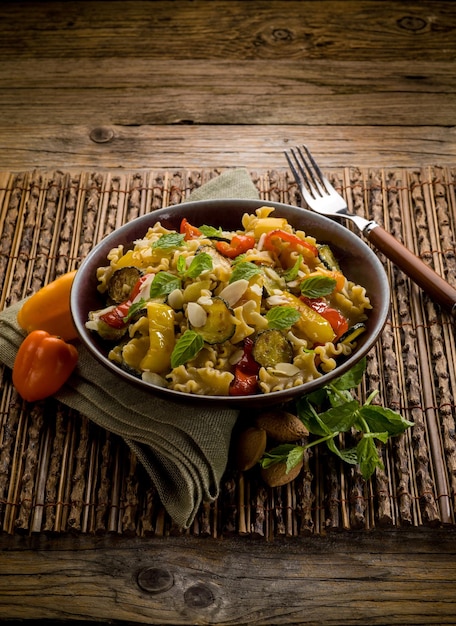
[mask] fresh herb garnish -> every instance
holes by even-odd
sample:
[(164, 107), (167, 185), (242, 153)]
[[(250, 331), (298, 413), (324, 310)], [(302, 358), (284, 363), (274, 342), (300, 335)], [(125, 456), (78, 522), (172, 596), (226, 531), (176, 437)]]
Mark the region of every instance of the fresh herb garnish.
[(157, 249), (171, 249), (180, 247), (183, 243), (185, 238), (185, 234), (173, 233), (168, 233), (163, 235), (157, 240), (152, 244), (152, 248)]
[(253, 276), (261, 273), (261, 269), (255, 264), (251, 262), (247, 262), (243, 261), (243, 262), (238, 263), (234, 266), (229, 282), (232, 283), (238, 280), (243, 279), (249, 280)]
[(303, 258), (304, 257), (300, 254), (293, 266), (283, 273), (283, 277), (287, 283), (288, 282), (295, 280), (297, 278), (298, 274)]
[(217, 228), (207, 225), (203, 225), (198, 228), (204, 236), (210, 239), (214, 239), (216, 240), (229, 242), (230, 240), (228, 238), (223, 236), (223, 232), (221, 227)]
[[(386, 443), (389, 437), (396, 436), (402, 433), (414, 424), (396, 412), (378, 405), (372, 405), (372, 401), (378, 392), (373, 392), (362, 406), (349, 391), (361, 383), (367, 361), (363, 358), (357, 365), (333, 382), (314, 392), (299, 399), (296, 404), (297, 414), (312, 435), (318, 437), (305, 445), (283, 444), (265, 453), (260, 462), (264, 468), (284, 460), (288, 472), (301, 461), (305, 450), (320, 443), (326, 443), (330, 451), (337, 455), (346, 463), (359, 465), (362, 476), (367, 480), (371, 477), (377, 467), (383, 469), (383, 465), (376, 442)], [(353, 430), (359, 442), (353, 448), (339, 448), (338, 435)]]
[(153, 298), (162, 296), (170, 294), (175, 289), (180, 288), (181, 284), (180, 278), (169, 272), (163, 271), (159, 271), (155, 276), (151, 284), (150, 289), (150, 297)]
[(296, 308), (287, 306), (277, 306), (269, 309), (265, 316), (268, 322), (268, 328), (281, 330), (289, 328), (299, 320), (301, 316), (300, 312)]
[(211, 270), (213, 268), (213, 264), (211, 255), (205, 252), (203, 252), (194, 256), (187, 270), (183, 272), (184, 277), (195, 278), (205, 271)]
[(171, 357), (171, 367), (175, 368), (186, 363), (197, 355), (203, 347), (204, 342), (201, 336), (196, 332), (192, 330), (186, 330), (178, 340), (175, 345)]
[(301, 284), (301, 294), (310, 298), (317, 298), (329, 295), (333, 292), (337, 284), (335, 279), (328, 276), (314, 276), (305, 279)]
[(138, 302), (131, 304), (131, 305), (128, 310), (127, 314), (123, 319), (124, 323), (130, 321), (131, 317), (146, 306), (147, 302), (144, 298), (141, 298)]

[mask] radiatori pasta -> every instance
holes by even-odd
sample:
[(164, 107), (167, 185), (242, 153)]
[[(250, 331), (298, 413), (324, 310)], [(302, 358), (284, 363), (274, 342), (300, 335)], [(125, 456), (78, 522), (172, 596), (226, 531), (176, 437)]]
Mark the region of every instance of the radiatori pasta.
[(109, 359), (146, 381), (185, 393), (204, 395), (234, 395), (265, 394), (294, 387), (315, 379), (336, 368), (338, 360), (352, 353), (371, 305), (363, 286), (353, 283), (344, 275), (327, 245), (321, 245), (309, 234), (292, 228), (285, 218), (274, 217), (273, 208), (265, 206), (256, 210), (255, 214), (243, 214), (241, 229), (231, 232), (205, 225), (192, 225), (184, 218), (179, 232), (167, 230), (158, 222), (127, 251), (120, 246), (111, 250), (107, 258), (108, 264), (97, 271), (98, 290), (106, 296), (106, 308), (91, 312), (85, 326), (110, 344)]

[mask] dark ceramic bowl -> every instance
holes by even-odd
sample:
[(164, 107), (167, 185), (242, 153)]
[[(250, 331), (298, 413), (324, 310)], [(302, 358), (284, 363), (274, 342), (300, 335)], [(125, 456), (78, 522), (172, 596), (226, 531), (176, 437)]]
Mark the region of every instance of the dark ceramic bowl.
[[(281, 403), (319, 388), (348, 370), (372, 348), (382, 330), (389, 311), (390, 293), (387, 277), (376, 255), (361, 239), (339, 223), (305, 209), (272, 202), (233, 199), (191, 202), (157, 210), (131, 221), (110, 234), (95, 247), (83, 262), (76, 275), (71, 294), (71, 311), (81, 339), (90, 352), (120, 379), (151, 393), (179, 402), (217, 405), (227, 407), (258, 407)], [(107, 253), (122, 243), (127, 250), (137, 238), (141, 240), (149, 227), (159, 221), (168, 229), (179, 230), (181, 220), (185, 217), (194, 225), (205, 224), (229, 230), (235, 230), (241, 228), (241, 218), (244, 213), (254, 213), (257, 208), (265, 205), (274, 207), (274, 217), (285, 217), (292, 226), (314, 236), (319, 243), (328, 243), (333, 250), (346, 276), (365, 287), (373, 308), (369, 313), (366, 331), (360, 338), (355, 351), (332, 371), (315, 380), (288, 390), (243, 397), (194, 395), (159, 387), (146, 382), (124, 371), (107, 358), (109, 349), (96, 335), (84, 328), (90, 311), (102, 308), (106, 305), (97, 290), (96, 269), (107, 264)]]

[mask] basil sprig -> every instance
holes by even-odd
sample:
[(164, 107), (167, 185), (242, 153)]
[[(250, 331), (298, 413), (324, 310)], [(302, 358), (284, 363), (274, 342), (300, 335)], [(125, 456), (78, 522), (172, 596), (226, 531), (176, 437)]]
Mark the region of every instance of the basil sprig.
[(301, 294), (310, 298), (317, 298), (329, 295), (333, 292), (336, 285), (336, 280), (328, 276), (313, 276), (305, 279), (300, 286)]
[[(349, 391), (361, 382), (367, 362), (363, 358), (357, 365), (333, 382), (314, 392), (299, 399), (296, 404), (297, 414), (311, 434), (318, 437), (305, 445), (285, 444), (276, 447), (266, 453), (260, 462), (264, 468), (284, 460), (288, 472), (301, 461), (305, 450), (320, 443), (326, 443), (330, 451), (338, 456), (346, 463), (359, 465), (362, 476), (367, 480), (371, 477), (376, 468), (384, 469), (376, 441), (385, 444), (390, 437), (399, 435), (412, 426), (413, 422), (408, 421), (395, 411), (371, 403), (378, 392), (373, 392), (362, 406)], [(354, 447), (342, 448), (338, 447), (338, 434), (347, 433), (351, 430), (355, 431), (358, 442)]]
[(236, 282), (238, 280), (243, 279), (248, 280), (254, 276), (262, 272), (261, 268), (256, 265), (257, 264), (250, 262), (242, 261), (235, 264), (232, 270), (232, 273), (228, 283)]
[(186, 330), (178, 340), (175, 345), (171, 357), (171, 367), (174, 368), (184, 364), (194, 358), (204, 346), (204, 341), (200, 334), (192, 330)]
[(269, 309), (265, 316), (268, 322), (268, 328), (282, 330), (289, 328), (299, 320), (302, 314), (295, 308), (290, 306), (277, 306)]
[(185, 238), (185, 234), (175, 233), (171, 232), (163, 235), (152, 244), (152, 249), (171, 249), (180, 247), (183, 243)]

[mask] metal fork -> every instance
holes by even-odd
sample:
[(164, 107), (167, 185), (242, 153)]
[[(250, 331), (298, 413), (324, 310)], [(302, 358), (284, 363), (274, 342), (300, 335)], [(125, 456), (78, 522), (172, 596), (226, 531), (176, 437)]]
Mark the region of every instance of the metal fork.
[(362, 233), (377, 249), (381, 251), (429, 295), (441, 305), (451, 311), (452, 315), (456, 318), (456, 291), (452, 286), (376, 222), (347, 212), (347, 203), (323, 174), (306, 145), (285, 151), (286, 158), (306, 204), (315, 211), (328, 217), (345, 218), (355, 223)]

